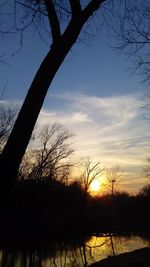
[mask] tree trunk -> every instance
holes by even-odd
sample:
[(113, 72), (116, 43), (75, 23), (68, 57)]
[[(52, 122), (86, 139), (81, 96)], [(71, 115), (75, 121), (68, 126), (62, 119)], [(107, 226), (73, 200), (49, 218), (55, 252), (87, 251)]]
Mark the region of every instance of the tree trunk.
[(56, 27), (56, 23), (59, 23), (57, 17), (55, 10), (51, 10), (48, 5), (48, 13), (52, 35), (53, 43), (49, 52), (43, 61), (38, 71), (37, 72), (29, 90), (12, 131), (5, 147), (0, 158), (0, 185), (1, 193), (5, 189), (11, 188), (11, 186), (16, 179), (18, 170), (24, 154), (31, 137), (31, 135), (43, 103), (49, 87), (57, 71), (61, 65), (64, 59), (77, 39), (83, 26), (89, 18), (100, 6), (106, 0), (91, 0), (84, 9), (82, 9), (80, 3), (75, 1), (70, 1), (72, 12), (72, 17), (62, 36), (60, 32), (59, 27)]
[(18, 170), (24, 154), (31, 137), (32, 132), (39, 114), (46, 95), (49, 87), (56, 73), (63, 61), (65, 57), (75, 42), (80, 32), (83, 25), (76, 25), (76, 29), (74, 26), (74, 22), (70, 23), (68, 28), (63, 35), (62, 35), (57, 43), (53, 43), (50, 50), (40, 66), (30, 87), (26, 97), (12, 131), (0, 158), (0, 186), (2, 190), (9, 187), (13, 184), (16, 179)]

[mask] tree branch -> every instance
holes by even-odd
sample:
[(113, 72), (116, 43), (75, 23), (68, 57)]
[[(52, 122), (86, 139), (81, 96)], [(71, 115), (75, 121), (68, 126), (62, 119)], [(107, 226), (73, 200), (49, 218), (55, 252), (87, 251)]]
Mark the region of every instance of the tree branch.
[(91, 15), (93, 15), (94, 12), (99, 9), (100, 5), (107, 0), (93, 0), (89, 2), (89, 3), (84, 9), (82, 13), (84, 14), (82, 14), (83, 16), (83, 21), (86, 22)]
[(45, 0), (45, 4), (47, 11), (48, 16), (51, 29), (52, 38), (54, 43), (57, 42), (61, 35), (60, 25), (57, 15), (54, 5), (52, 0)]
[(72, 12), (72, 16), (76, 16), (76, 17), (81, 14), (81, 9), (82, 11), (80, 1), (78, 0), (70, 0), (70, 4)]
[(37, 13), (41, 13), (43, 15), (47, 16), (46, 12), (43, 11), (37, 8), (32, 7), (31, 5), (27, 5), (18, 1), (16, 1), (16, 4), (18, 4), (22, 6), (31, 10), (32, 10)]

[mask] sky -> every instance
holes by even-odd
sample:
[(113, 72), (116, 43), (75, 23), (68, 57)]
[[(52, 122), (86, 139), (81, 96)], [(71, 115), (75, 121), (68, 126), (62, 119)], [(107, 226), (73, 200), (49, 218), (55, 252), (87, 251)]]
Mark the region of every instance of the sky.
[[(143, 175), (142, 169), (146, 162), (146, 158), (150, 153), (149, 145), (150, 137), (148, 122), (142, 118), (142, 110), (141, 106), (144, 95), (148, 93), (149, 89), (145, 84), (141, 83), (140, 78), (132, 73), (130, 69), (132, 65), (132, 59), (120, 56), (110, 47), (114, 41), (108, 37), (105, 27), (98, 30), (96, 35), (85, 43), (81, 40), (76, 43), (58, 71), (53, 82), (50, 87), (38, 120), (38, 125), (50, 124), (56, 122), (63, 124), (73, 135), (73, 147), (75, 148), (74, 159), (90, 158), (94, 162), (100, 161), (102, 166), (110, 168), (112, 166), (119, 165), (122, 172), (122, 176), (120, 184), (120, 190), (126, 190), (129, 192), (136, 192), (148, 182), (148, 178)], [(35, 74), (43, 58), (48, 51), (48, 47), (39, 36), (31, 31), (25, 33), (21, 50), (15, 54), (19, 46), (19, 37), (15, 35), (1, 37), (0, 49), (3, 60), (6, 64), (0, 63), (0, 84), (1, 94), (5, 86), (3, 102), (11, 106), (20, 106), (25, 96)]]

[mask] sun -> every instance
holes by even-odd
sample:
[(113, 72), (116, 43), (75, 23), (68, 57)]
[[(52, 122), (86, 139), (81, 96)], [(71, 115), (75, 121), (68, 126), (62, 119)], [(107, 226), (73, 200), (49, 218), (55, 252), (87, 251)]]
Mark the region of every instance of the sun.
[(106, 181), (106, 177), (104, 175), (96, 179), (92, 182), (91, 183), (89, 189), (89, 193), (94, 196), (101, 195), (103, 195), (105, 192)]
[(90, 187), (90, 191), (95, 193), (98, 192), (99, 192), (101, 186), (101, 182), (99, 180), (95, 180), (91, 183)]

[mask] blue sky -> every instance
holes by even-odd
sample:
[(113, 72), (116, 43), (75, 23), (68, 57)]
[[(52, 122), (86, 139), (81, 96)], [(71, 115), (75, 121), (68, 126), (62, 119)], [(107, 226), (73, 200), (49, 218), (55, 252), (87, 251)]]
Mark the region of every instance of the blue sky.
[[(147, 89), (144, 84), (140, 84), (140, 78), (133, 75), (129, 69), (132, 65), (132, 60), (127, 60), (122, 56), (118, 56), (115, 50), (109, 47), (115, 42), (108, 39), (107, 32), (105, 28), (97, 32), (97, 35), (91, 40), (87, 40), (86, 44), (81, 41), (76, 43), (62, 65), (59, 70), (51, 86), (51, 91), (56, 93), (71, 91), (78, 91), (89, 95), (104, 96), (102, 97), (109, 96), (127, 94), (137, 92), (144, 93)], [(1, 54), (4, 54), (3, 59), (7, 64), (6, 65), (0, 64), (1, 81), (1, 86), (2, 88), (7, 81), (6, 95), (9, 97), (17, 97), (22, 100), (43, 58), (46, 54), (48, 50), (48, 46), (41, 40), (37, 34), (31, 34), (26, 33), (23, 40), (23, 47), (14, 57), (13, 55), (19, 47), (19, 38), (16, 36), (6, 36), (1, 41)]]
[[(119, 164), (124, 174), (121, 183), (121, 188), (125, 189), (131, 192), (140, 188), (147, 182), (147, 178), (142, 175), (142, 167), (145, 163), (145, 159), (149, 154), (149, 143), (150, 137), (148, 125), (146, 121), (142, 120), (141, 101), (143, 97), (149, 90), (144, 84), (140, 83), (140, 79), (128, 70), (132, 65), (132, 59), (126, 59), (122, 56), (118, 56), (110, 46), (110, 41), (104, 28), (87, 44), (79, 42), (74, 46), (59, 70), (54, 80), (48, 93), (41, 113), (38, 121), (38, 125), (50, 124), (52, 122), (58, 122), (64, 124), (74, 135), (75, 158), (89, 157), (95, 161), (101, 161), (104, 166), (108, 167)], [(24, 37), (23, 44), (21, 51), (14, 56), (12, 54), (17, 50), (19, 39), (17, 36), (11, 36), (1, 39), (0, 49), (4, 55), (3, 60), (8, 64), (0, 64), (0, 80), (1, 92), (6, 83), (5, 98), (5, 102), (16, 105), (22, 102), (42, 59), (48, 50), (48, 46), (41, 40), (37, 34), (30, 34), (26, 33)]]

